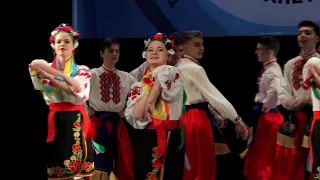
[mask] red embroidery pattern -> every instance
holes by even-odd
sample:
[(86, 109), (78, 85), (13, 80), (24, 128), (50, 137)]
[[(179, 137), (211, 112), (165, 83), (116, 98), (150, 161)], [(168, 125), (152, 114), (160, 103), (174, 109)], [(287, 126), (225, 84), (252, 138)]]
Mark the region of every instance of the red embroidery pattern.
[(142, 88), (138, 86), (134, 86), (131, 90), (128, 95), (128, 98), (131, 98), (132, 101), (137, 98), (137, 95), (140, 95), (141, 89)]
[[(80, 66), (78, 70), (77, 71), (76, 77), (77, 76), (82, 76), (86, 78), (84, 79), (91, 79), (91, 73), (89, 68), (85, 66)], [(81, 92), (81, 89), (75, 89), (72, 87), (74, 95), (75, 94), (77, 94)], [(86, 89), (88, 85), (88, 83), (86, 83), (85, 85), (84, 83), (84, 88)], [(71, 86), (68, 82), (67, 85)], [(83, 97), (84, 100), (87, 97)]]
[(183, 57), (192, 61), (200, 66), (201, 66), (199, 62), (190, 56), (186, 55), (183, 55)]
[(89, 68), (85, 66), (80, 66), (80, 67), (77, 72), (76, 76), (85, 76), (87, 78), (91, 78), (91, 73)]
[(175, 80), (179, 79), (180, 75), (181, 74), (177, 73), (175, 75)]
[(302, 73), (303, 66), (304, 66), (307, 61), (308, 60), (302, 59), (298, 59), (300, 60), (297, 60), (294, 64), (292, 75), (292, 79), (293, 87), (296, 91), (300, 89), (301, 88), (305, 89), (303, 90), (307, 90), (310, 88), (306, 86), (305, 86), (303, 82)]
[[(172, 83), (171, 81), (167, 80), (165, 83), (169, 91), (171, 89)], [(177, 73), (175, 75), (175, 79), (172, 81), (175, 82), (178, 78), (179, 80), (180, 75), (181, 74)]]
[(53, 87), (54, 85), (50, 80), (44, 79), (42, 81), (43, 86), (44, 85)]
[[(83, 160), (84, 156), (82, 147), (80, 146), (80, 142), (82, 141), (80, 137), (80, 133), (82, 129), (81, 126), (81, 114), (78, 114), (78, 117), (76, 121), (73, 125), (75, 144), (72, 145), (72, 156), (68, 159), (63, 161), (64, 167), (58, 166), (47, 168), (47, 172), (49, 177), (58, 176), (56, 177), (61, 177), (70, 176), (76, 174), (82, 170), (86, 171), (84, 172), (89, 172), (94, 170), (94, 164), (90, 162), (86, 162), (83, 164)], [(84, 164), (83, 168), (82, 167)]]
[(111, 100), (110, 99), (116, 104), (118, 104), (120, 101), (120, 77), (115, 73), (109, 70), (104, 69), (107, 71), (105, 71), (98, 77), (100, 77), (100, 81), (101, 97), (102, 95), (101, 99), (103, 102), (107, 103)]

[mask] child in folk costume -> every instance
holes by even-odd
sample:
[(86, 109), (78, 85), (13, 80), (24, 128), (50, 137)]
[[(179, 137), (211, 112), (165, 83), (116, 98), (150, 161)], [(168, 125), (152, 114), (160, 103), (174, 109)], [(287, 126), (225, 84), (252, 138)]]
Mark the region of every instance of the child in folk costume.
[(320, 57), (320, 56), (315, 50), (316, 45), (319, 40), (320, 35), (319, 26), (315, 23), (311, 21), (302, 21), (299, 25), (298, 43), (301, 49), (300, 55), (288, 61), (284, 66), (284, 77), (282, 80), (282, 85), (279, 97), (281, 103), (283, 107), (290, 111), (290, 117), (284, 120), (282, 126), (279, 130), (277, 135), (276, 156), (276, 163), (274, 167), (272, 179), (276, 180), (281, 179), (300, 180), (305, 178), (310, 173), (305, 173), (305, 169), (309, 152), (309, 140), (310, 128), (312, 120), (312, 112), (310, 92), (311, 91), (310, 87), (304, 85), (302, 74), (302, 70), (307, 60), (313, 57)]
[(48, 119), (47, 153), (47, 170), (49, 179), (71, 179), (77, 176), (90, 176), (94, 174), (94, 169), (90, 126), (90, 122), (84, 104), (88, 99), (89, 95), (91, 74), (89, 68), (85, 66), (76, 64), (74, 58), (74, 51), (78, 44), (80, 34), (71, 27), (66, 24), (60, 24), (51, 34), (50, 39), (50, 43), (56, 55), (52, 63), (48, 63), (43, 60), (34, 60), (30, 65), (30, 72), (32, 81), (35, 89), (40, 90), (46, 103), (49, 107), (50, 111)]
[(307, 63), (305, 65), (303, 69), (303, 77), (305, 85), (312, 88), (311, 90), (311, 94), (313, 110), (313, 119), (310, 132), (310, 137), (311, 141), (310, 148), (310, 169), (309, 169), (312, 173), (315, 180), (319, 180), (320, 178), (320, 76), (320, 58), (316, 58), (314, 57), (310, 59), (309, 59)]
[[(178, 67), (177, 66), (182, 63), (182, 57), (184, 52), (183, 45), (182, 37), (182, 33), (172, 33), (168, 38), (171, 40), (174, 45), (174, 48), (175, 54), (169, 57), (169, 61), (168, 64)], [(130, 72), (131, 75), (135, 77), (138, 81), (140, 81), (145, 73), (149, 66), (147, 62), (148, 61), (145, 61), (138, 67)]]
[(182, 135), (180, 131), (180, 117), (183, 111), (184, 105), (183, 98), (183, 85), (179, 70), (173, 66), (167, 65), (169, 56), (174, 54), (172, 47), (172, 42), (161, 33), (157, 33), (148, 40), (145, 41), (145, 50), (142, 55), (147, 60), (149, 67), (146, 72), (141, 81), (134, 84), (128, 96), (127, 107), (125, 111), (125, 116), (130, 125), (136, 129), (134, 133), (135, 139), (133, 145), (135, 173), (135, 179), (140, 180), (148, 179), (149, 180), (181, 180), (182, 178), (184, 156)]
[(100, 45), (100, 55), (103, 60), (103, 65), (98, 68), (91, 69), (91, 87), (89, 103), (89, 112), (91, 116), (91, 120), (93, 131), (93, 138), (96, 143), (103, 147), (105, 151), (103, 152), (97, 147), (94, 157), (96, 172), (90, 179), (94, 180), (107, 179), (110, 175), (110, 178), (114, 176), (113, 170), (119, 180), (134, 180), (133, 169), (133, 157), (130, 139), (124, 121), (120, 118), (124, 118), (124, 109), (126, 104), (127, 96), (133, 83), (137, 80), (128, 73), (123, 71), (117, 70), (114, 65), (119, 61), (120, 51), (120, 45), (118, 41), (114, 39), (107, 38), (102, 41)]
[[(190, 166), (186, 166), (184, 170), (184, 180), (191, 180), (199, 179), (208, 180), (216, 180), (215, 147), (213, 133), (213, 128), (216, 127), (219, 129), (209, 109), (208, 102), (214, 109), (215, 116), (218, 117), (217, 111), (224, 118), (229, 119), (234, 123), (239, 134), (244, 139), (246, 139), (248, 135), (248, 128), (242, 120), (228, 100), (215, 88), (209, 80), (203, 67), (199, 65), (198, 61), (202, 58), (204, 50), (203, 44), (202, 33), (198, 31), (188, 31), (184, 33), (184, 42), (185, 52), (183, 58), (183, 65), (179, 67), (181, 71), (183, 81), (187, 96), (186, 107), (186, 111), (181, 119), (183, 120), (185, 135), (185, 139), (186, 159)], [(222, 118), (215, 118), (221, 120)]]
[(283, 120), (283, 117), (279, 111), (278, 106), (280, 103), (278, 99), (278, 93), (280, 92), (282, 75), (282, 71), (280, 66), (277, 62), (276, 56), (279, 50), (280, 46), (278, 39), (271, 36), (264, 36), (259, 39), (257, 45), (256, 52), (259, 62), (263, 63), (263, 69), (258, 80), (258, 92), (255, 97), (254, 116), (255, 114), (253, 121), (257, 122), (254, 127), (255, 131), (253, 138), (252, 144), (248, 144), (247, 153), (245, 159), (244, 174), (247, 180), (272, 180), (272, 168), (275, 161), (275, 149), (277, 137), (277, 132), (281, 125)]

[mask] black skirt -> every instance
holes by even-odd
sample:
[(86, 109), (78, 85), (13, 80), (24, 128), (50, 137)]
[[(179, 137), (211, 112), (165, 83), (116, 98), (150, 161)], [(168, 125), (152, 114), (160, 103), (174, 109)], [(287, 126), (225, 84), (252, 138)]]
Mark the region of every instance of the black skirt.
[[(146, 180), (150, 174), (154, 169), (152, 162), (154, 158), (153, 148), (157, 147), (157, 141), (156, 130), (147, 129), (141, 130), (135, 129), (131, 129), (131, 134), (134, 134), (131, 137), (134, 156), (134, 168), (135, 180)], [(181, 137), (180, 130), (171, 130), (167, 132), (167, 143), (166, 150), (164, 156), (160, 160), (164, 165), (155, 175), (157, 179), (161, 179), (162, 176), (162, 180), (182, 180), (183, 171), (184, 165), (184, 149), (179, 149), (181, 142)], [(149, 176), (149, 180), (153, 180), (154, 177)]]
[(320, 120), (316, 120), (314, 123), (314, 124), (311, 136), (312, 136), (311, 141), (312, 145), (313, 157), (313, 165), (312, 170), (313, 168), (313, 173), (317, 174), (319, 177), (320, 171)]
[(82, 128), (83, 121), (82, 114), (78, 111), (59, 111), (54, 114), (55, 128), (55, 132), (56, 130), (54, 141), (47, 143), (47, 166), (48, 178), (52, 179), (61, 178), (71, 178), (77, 176), (90, 176), (94, 174), (93, 152), (92, 143), (91, 139), (85, 139)]

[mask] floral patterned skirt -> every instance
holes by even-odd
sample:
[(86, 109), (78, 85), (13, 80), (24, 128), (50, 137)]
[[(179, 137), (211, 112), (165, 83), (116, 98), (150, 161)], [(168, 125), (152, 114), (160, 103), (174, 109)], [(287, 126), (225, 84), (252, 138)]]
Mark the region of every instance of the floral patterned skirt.
[(138, 180), (182, 180), (184, 160), (184, 150), (178, 148), (181, 143), (181, 137), (180, 130), (173, 130), (167, 131), (167, 137), (166, 142), (167, 144), (165, 154), (160, 160), (161, 164), (164, 164), (160, 167), (156, 167), (154, 163), (153, 163), (157, 157), (155, 149), (157, 146), (157, 141), (156, 130), (148, 129), (141, 130), (135, 129), (132, 133), (132, 144), (134, 156), (134, 171), (135, 179)]
[(82, 119), (82, 114), (78, 111), (59, 111), (54, 114), (55, 126), (56, 131), (54, 141), (47, 143), (47, 165), (48, 179), (65, 179), (82, 176), (85, 177), (94, 175), (93, 151), (91, 139), (85, 139), (84, 134), (82, 128), (83, 123)]

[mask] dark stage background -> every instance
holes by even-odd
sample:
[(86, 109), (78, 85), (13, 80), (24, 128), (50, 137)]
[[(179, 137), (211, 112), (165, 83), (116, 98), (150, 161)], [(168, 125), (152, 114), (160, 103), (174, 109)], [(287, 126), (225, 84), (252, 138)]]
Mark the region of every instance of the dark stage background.
[[(250, 119), (251, 104), (255, 95), (256, 87), (256, 81), (262, 66), (257, 61), (254, 52), (255, 50), (257, 37), (221, 37), (217, 38), (213, 37), (204, 37), (205, 47), (205, 54), (203, 60), (200, 62), (204, 67), (211, 81), (224, 95), (234, 106), (240, 115), (247, 121)], [(48, 40), (50, 33), (55, 27), (61, 23), (67, 23), (72, 21), (71, 2), (64, 5), (64, 9), (70, 9), (70, 11), (56, 12), (57, 6), (47, 6), (38, 3), (36, 7), (32, 6), (30, 11), (37, 10), (37, 13), (26, 14), (27, 20), (29, 24), (39, 24), (37, 30), (28, 30), (28, 35), (31, 39), (27, 48), (34, 48), (24, 54), (23, 62), (25, 69), (23, 76), (27, 84), (24, 90), (27, 92), (26, 101), (32, 105), (26, 106), (28, 112), (25, 117), (29, 120), (22, 125), (28, 128), (28, 132), (32, 137), (32, 141), (26, 142), (30, 148), (30, 152), (24, 158), (31, 158), (35, 165), (24, 167), (26, 171), (31, 172), (36, 179), (41, 179), (40, 176), (44, 178), (46, 175), (45, 154), (43, 153), (45, 149), (46, 129), (46, 121), (48, 110), (39, 92), (34, 91), (28, 74), (27, 65), (34, 59), (40, 58), (52, 61), (52, 52)], [(121, 47), (121, 54), (120, 59), (117, 65), (118, 70), (130, 71), (139, 66), (143, 61), (141, 54), (143, 47), (143, 39), (120, 39)], [(100, 39), (91, 40), (81, 40), (76, 57), (77, 64), (84, 64), (92, 68), (99, 67), (102, 61), (99, 55), (99, 45)], [(299, 51), (297, 45), (295, 36), (288, 36), (284, 37), (279, 37), (281, 44), (281, 49), (278, 56), (279, 63), (282, 65), (288, 60), (298, 55)], [(38, 18), (45, 18), (45, 23)], [(43, 7), (41, 10), (38, 6)]]

